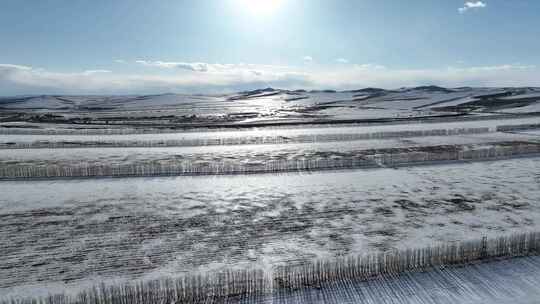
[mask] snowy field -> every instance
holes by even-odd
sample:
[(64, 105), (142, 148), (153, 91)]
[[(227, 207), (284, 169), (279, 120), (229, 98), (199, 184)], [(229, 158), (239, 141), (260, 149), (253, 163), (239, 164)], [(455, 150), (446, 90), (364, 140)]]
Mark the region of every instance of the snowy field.
[[(540, 153), (540, 139), (529, 129), (521, 130), (522, 126), (540, 126), (540, 117), (521, 118), (441, 123), (342, 126), (315, 128), (307, 126), (291, 128), (261, 128), (238, 131), (194, 131), (162, 134), (96, 135), (0, 135), (0, 178), (82, 177), (183, 175), (202, 174), (227, 174), (273, 172), (277, 173), (294, 170), (314, 170), (338, 168), (357, 168), (417, 164), (421, 162), (467, 160), (479, 160)], [(502, 125), (508, 131), (498, 131)]]
[(154, 277), (225, 268), (255, 266), (267, 269), (283, 263), (303, 263), (312, 259), (387, 250), (474, 238), (517, 232), (540, 230), (540, 158), (528, 158), (503, 161), (390, 169), (327, 172), (306, 174), (295, 173), (270, 175), (79, 180), (75, 181), (1, 182), (0, 190), (3, 195), (0, 201), (0, 237), (5, 245), (1, 247), (4, 262), (0, 272), (0, 294), (24, 293), (43, 284), (79, 286), (91, 281)]
[(470, 88), (448, 89), (431, 86), (396, 90), (368, 89), (344, 92), (310, 92), (267, 89), (226, 95), (198, 96), (168, 94), (151, 96), (29, 96), (0, 99), (0, 297), (40, 295), (88, 287), (103, 282), (120, 282), (230, 269), (260, 268), (270, 271), (284, 265), (302, 265), (316, 259), (366, 254), (529, 231), (540, 231), (540, 116), (537, 110), (540, 98), (539, 88)]
[(451, 122), (438, 123), (396, 124), (355, 126), (302, 126), (283, 128), (250, 128), (231, 131), (200, 131), (148, 134), (98, 135), (56, 135), (52, 134), (32, 135), (13, 134), (9, 135), (0, 135), (0, 148), (50, 148), (93, 147), (138, 147), (187, 146), (228, 145), (253, 144), (300, 143), (376, 139), (416, 137), (425, 136), (488, 133), (496, 132), (498, 126), (540, 125), (540, 117), (530, 117), (528, 118), (517, 118)]
[(540, 296), (538, 286), (540, 282), (540, 258), (533, 257), (473, 265), (461, 268), (449, 268), (432, 271), (415, 273), (398, 276), (383, 277), (375, 281), (348, 281), (329, 284), (320, 288), (314, 288), (290, 292), (283, 292), (257, 300), (244, 301), (250, 303), (275, 303), (286, 304), (299, 303), (352, 304), (375, 303), (410, 304), (505, 304), (509, 303), (520, 304), (536, 304)]

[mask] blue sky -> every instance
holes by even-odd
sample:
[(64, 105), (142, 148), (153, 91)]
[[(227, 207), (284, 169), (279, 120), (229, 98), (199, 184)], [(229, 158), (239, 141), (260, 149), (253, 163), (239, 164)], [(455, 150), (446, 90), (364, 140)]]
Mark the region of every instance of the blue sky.
[(373, 86), (391, 88), (424, 84), (435, 84), (449, 86), (540, 86), (540, 38), (540, 0), (413, 0), (409, 1), (359, 0), (125, 0), (1, 0), (0, 8), (0, 95), (47, 93), (100, 94), (179, 92), (218, 92), (269, 86), (288, 88), (322, 88), (345, 89)]

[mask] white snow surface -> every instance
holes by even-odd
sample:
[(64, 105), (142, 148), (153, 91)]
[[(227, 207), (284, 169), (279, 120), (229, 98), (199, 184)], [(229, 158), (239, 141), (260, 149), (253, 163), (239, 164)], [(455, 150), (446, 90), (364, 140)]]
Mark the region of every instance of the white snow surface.
[(540, 257), (529, 257), (468, 266), (461, 268), (449, 268), (438, 270), (405, 274), (399, 276), (383, 277), (377, 278), (373, 281), (361, 282), (350, 281), (333, 283), (317, 288), (282, 293), (250, 302), (257, 303), (311, 303), (360, 304), (364, 303), (377, 304), (383, 303), (410, 304), (503, 304), (511, 303), (518, 304), (531, 304), (538, 303), (540, 298)]
[[(98, 117), (102, 119), (113, 119), (117, 122), (129, 123), (130, 120), (121, 121), (118, 117), (119, 113), (130, 119), (139, 117), (143, 122), (145, 117), (161, 117), (166, 120), (181, 116), (184, 122), (193, 122), (185, 117), (194, 116), (209, 123), (216, 121), (242, 123), (287, 121), (292, 122), (310, 121), (323, 119), (327, 120), (368, 119), (385, 118), (390, 119), (446, 115), (454, 113), (453, 109), (439, 110), (443, 108), (479, 103), (479, 107), (489, 112), (492, 107), (518, 99), (530, 99), (531, 111), (535, 110), (540, 98), (540, 92), (533, 88), (522, 89), (502, 88), (472, 88), (450, 89), (434, 87), (420, 87), (393, 91), (386, 90), (334, 92), (302, 92), (272, 89), (258, 91), (219, 95), (188, 95), (170, 94), (139, 96), (54, 96), (6, 97), (0, 98), (0, 109), (15, 111), (27, 111), (35, 113), (54, 113), (65, 118), (82, 117)], [(523, 113), (530, 108), (516, 105), (518, 113)], [(511, 105), (504, 109), (512, 112), (515, 106)], [(492, 100), (491, 104), (482, 101)]]
[[(0, 296), (44, 295), (65, 290), (72, 292), (99, 282), (118, 282), (235, 268), (261, 268), (270, 270), (282, 264), (302, 264), (316, 259), (378, 252), (529, 231), (540, 231), (540, 158), (530, 157), (486, 162), (414, 167), (252, 175), (144, 178), (0, 181)], [(172, 129), (159, 134), (96, 135), (0, 135), (0, 166), (31, 167), (58, 165), (69, 167), (84, 164), (173, 164), (184, 161), (199, 163), (237, 162), (250, 166), (276, 160), (335, 159), (361, 155), (364, 150), (464, 145), (480, 148), (503, 142), (539, 144), (538, 130), (496, 131), (502, 125), (539, 125), (540, 118), (526, 113), (537, 112), (539, 90), (532, 88), (471, 88), (451, 89), (424, 87), (392, 91), (370, 90), (343, 92), (296, 92), (272, 89), (226, 95), (205, 96), (167, 94), (148, 96), (38, 96), (0, 99), (0, 134), (9, 133), (12, 129), (50, 133), (99, 129), (132, 132), (142, 123), (146, 131), (173, 124), (236, 124), (260, 122), (314, 122), (325, 120), (384, 118), (388, 121), (371, 124), (322, 127), (295, 126), (212, 131), (202, 128), (185, 132)], [(6, 149), (6, 145), (35, 143), (136, 141), (149, 143), (176, 140), (177, 146), (165, 147)], [(445, 136), (414, 136), (399, 138), (378, 138), (384, 132), (470, 129), (484, 128), (479, 134), (453, 134)], [(484, 274), (495, 270), (488, 294), (497, 294), (497, 290), (512, 273), (498, 276), (506, 268), (493, 265), (493, 269), (475, 269)], [(522, 295), (514, 303), (527, 303), (539, 293), (524, 283), (520, 289), (508, 290), (507, 295)], [(462, 121), (430, 119), (430, 123), (402, 120), (412, 117), (451, 115), (459, 112), (467, 115)], [(505, 298), (467, 298), (468, 293), (456, 297), (466, 303), (503, 303)], [(429, 275), (416, 277), (437, 294), (432, 302), (449, 294), (429, 284)], [(538, 280), (537, 274), (516, 275), (516, 284)], [(68, 124), (67, 119), (96, 119), (96, 124)], [(233, 144), (207, 145), (206, 141), (232, 140)], [(349, 140), (349, 135), (374, 134), (362, 139)], [(55, 115), (61, 122), (47, 121), (46, 113)], [(522, 264), (516, 263), (509, 272), (520, 271)], [(351, 299), (337, 297), (335, 303), (346, 303)], [(270, 138), (271, 142), (258, 142), (252, 138)], [(416, 303), (412, 293), (407, 303)], [(465, 278), (467, 273), (454, 273)]]
[(390, 250), (395, 248), (421, 247), (441, 242), (448, 242), (536, 230), (540, 229), (540, 162), (538, 157), (491, 162), (388, 169), (343, 171), (297, 174), (160, 178), (107, 179), (55, 181), (0, 182), (0, 237), (7, 246), (2, 247), (3, 266), (0, 270), (0, 295), (21, 292), (26, 285), (31, 291), (48, 284), (75, 289), (97, 280), (147, 279), (163, 276), (175, 276), (195, 271), (211, 271), (224, 268), (250, 267), (271, 268), (282, 263), (303, 263), (314, 259)]

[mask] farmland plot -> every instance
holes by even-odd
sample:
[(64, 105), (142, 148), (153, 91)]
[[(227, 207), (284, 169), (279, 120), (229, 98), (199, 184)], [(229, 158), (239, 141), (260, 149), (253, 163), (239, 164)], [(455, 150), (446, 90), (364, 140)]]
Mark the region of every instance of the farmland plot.
[(504, 233), (538, 229), (540, 224), (540, 179), (538, 158), (492, 162), (392, 169), (270, 175), (119, 179), (102, 179), (70, 181), (1, 182), (2, 196), (0, 207), (3, 266), (0, 284), (3, 294), (24, 293), (24, 286), (63, 282), (75, 286), (94, 279), (144, 278), (234, 267), (254, 267), (271, 268), (283, 263), (301, 263), (317, 258), (405, 248), (411, 244), (418, 246)]
[[(270, 274), (286, 267), (302, 266), (316, 260), (384, 252), (540, 230), (540, 119), (533, 114), (498, 110), (514, 105), (536, 107), (537, 90), (465, 89), (447, 91), (429, 87), (389, 92), (367, 91), (332, 93), (275, 91), (245, 92), (229, 96), (202, 96), (183, 99), (176, 95), (102, 98), (72, 97), (67, 98), (45, 97), (3, 101), (6, 117), (0, 127), (0, 298), (78, 291), (106, 281), (111, 284), (198, 273), (214, 273), (227, 270), (261, 269)], [(184, 115), (186, 109), (195, 109), (188, 117)], [(517, 98), (498, 98), (500, 94)], [(489, 102), (499, 102), (496, 109)]]

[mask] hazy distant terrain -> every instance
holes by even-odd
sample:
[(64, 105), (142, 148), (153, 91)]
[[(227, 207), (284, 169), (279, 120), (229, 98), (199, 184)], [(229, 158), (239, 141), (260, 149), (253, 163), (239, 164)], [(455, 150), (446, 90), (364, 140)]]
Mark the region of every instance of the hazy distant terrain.
[(5, 97), (0, 98), (0, 127), (26, 130), (47, 129), (51, 128), (55, 131), (67, 131), (72, 129), (137, 128), (168, 130), (206, 126), (215, 127), (250, 125), (344, 122), (385, 122), (430, 119), (434, 118), (473, 117), (536, 113), (540, 112), (540, 88), (465, 88), (449, 89), (432, 86), (387, 90), (371, 88), (343, 92), (327, 91), (295, 91), (267, 89), (224, 95), (185, 95), (169, 94), (145, 96), (34, 96)]

